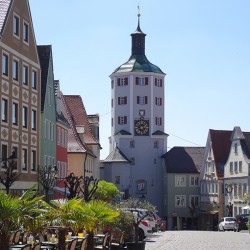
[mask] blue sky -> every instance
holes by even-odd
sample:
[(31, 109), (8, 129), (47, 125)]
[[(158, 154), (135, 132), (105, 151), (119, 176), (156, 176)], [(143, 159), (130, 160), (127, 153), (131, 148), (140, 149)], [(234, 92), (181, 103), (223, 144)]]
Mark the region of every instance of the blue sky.
[(108, 138), (111, 134), (110, 119), (110, 99), (111, 93), (109, 76), (115, 68), (127, 61), (131, 53), (131, 39), (130, 35), (137, 28), (137, 6), (139, 2), (141, 13), (141, 29), (146, 35), (146, 55), (150, 62), (157, 65), (166, 73), (165, 84), (165, 132), (169, 134), (168, 141), (169, 149), (174, 146), (205, 146), (209, 129), (231, 130), (236, 126), (240, 126), (243, 132), (250, 131), (249, 113), (250, 89), (250, 0), (152, 0), (136, 1), (132, 0), (122, 1), (113, 0), (103, 1), (30, 0), (30, 4), (37, 45), (51, 44), (53, 48), (53, 58), (55, 79), (60, 79), (62, 93), (81, 95), (88, 114), (100, 113), (100, 132), (102, 149), (101, 154), (101, 159), (105, 158), (109, 152)]

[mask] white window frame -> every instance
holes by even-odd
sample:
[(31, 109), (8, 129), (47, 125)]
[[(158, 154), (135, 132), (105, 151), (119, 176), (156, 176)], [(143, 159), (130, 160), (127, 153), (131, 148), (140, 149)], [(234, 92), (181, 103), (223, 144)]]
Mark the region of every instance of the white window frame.
[(28, 45), (29, 45), (29, 23), (25, 21), (23, 21), (23, 42)]
[(198, 195), (190, 195), (189, 198), (189, 206), (192, 207), (192, 200), (196, 201), (195, 202), (194, 204), (196, 208), (197, 206), (198, 208), (200, 200), (200, 196)]
[(3, 51), (2, 56), (2, 75), (8, 78), (9, 74), (9, 54)]
[(20, 16), (15, 13), (13, 15), (13, 35), (17, 38), (19, 39), (20, 37)]
[(27, 64), (23, 64), (22, 69), (22, 81), (23, 85), (27, 87), (29, 84), (28, 85), (29, 81), (29, 66)]
[(185, 208), (186, 206), (186, 195), (175, 195), (175, 207), (180, 207)]
[(15, 102), (13, 102), (12, 105), (12, 124), (15, 126), (19, 125), (18, 124), (18, 112), (19, 114), (18, 110), (19, 112), (18, 108), (19, 104)]
[(184, 175), (175, 175), (175, 187), (186, 187), (186, 176)]
[(13, 58), (12, 63), (12, 78), (14, 81), (18, 81), (19, 77), (19, 60), (15, 58)]
[(25, 105), (23, 105), (22, 110), (22, 127), (26, 129), (28, 128), (28, 107)]
[(37, 76), (38, 76), (37, 71), (36, 69), (32, 69), (31, 83), (32, 87), (33, 90), (37, 90), (37, 85), (38, 81)]
[(2, 97), (1, 104), (1, 120), (2, 122), (7, 123), (8, 121), (8, 112), (9, 114), (8, 101), (9, 101), (8, 98), (4, 97)]
[(189, 179), (189, 183), (190, 187), (199, 187), (199, 176), (191, 175)]
[(23, 147), (22, 150), (22, 172), (27, 172), (28, 170), (28, 149), (25, 147)]
[(31, 112), (31, 129), (35, 131), (37, 130), (37, 110), (36, 109), (32, 109)]

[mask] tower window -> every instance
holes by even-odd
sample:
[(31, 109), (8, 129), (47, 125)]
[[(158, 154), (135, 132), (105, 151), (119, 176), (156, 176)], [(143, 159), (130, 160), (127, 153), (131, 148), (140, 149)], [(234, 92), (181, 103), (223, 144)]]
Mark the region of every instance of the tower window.
[(115, 184), (120, 184), (120, 176), (115, 176)]
[(137, 96), (137, 104), (142, 105), (143, 105), (147, 104), (148, 100), (147, 102), (147, 96)]
[(123, 105), (127, 104), (127, 97), (125, 96), (123, 97), (118, 97), (118, 105)]
[(154, 143), (154, 148), (158, 148), (159, 146), (159, 144), (157, 140), (155, 140)]
[(160, 106), (162, 105), (162, 98), (160, 97), (155, 97), (155, 105)]
[(127, 124), (127, 116), (119, 116), (118, 119), (118, 124), (121, 125)]
[(128, 84), (128, 77), (123, 77), (125, 78), (117, 78), (117, 85), (120, 86), (127, 86)]
[(132, 140), (130, 142), (130, 148), (135, 148), (135, 142), (136, 141)]
[(161, 126), (162, 124), (162, 118), (160, 117), (156, 117), (155, 119), (155, 123), (157, 126)]
[(130, 158), (130, 163), (131, 165), (135, 165), (135, 158), (133, 157)]
[(143, 86), (148, 85), (148, 77), (136, 77), (136, 85), (138, 85)]
[(158, 87), (162, 87), (163, 83), (162, 84), (162, 79), (156, 78), (155, 79), (155, 86)]

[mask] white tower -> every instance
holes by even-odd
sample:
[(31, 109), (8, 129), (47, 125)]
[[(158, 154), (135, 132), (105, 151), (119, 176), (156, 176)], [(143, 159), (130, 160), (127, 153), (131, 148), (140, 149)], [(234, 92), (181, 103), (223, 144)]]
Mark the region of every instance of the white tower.
[(131, 197), (144, 198), (156, 206), (160, 212), (162, 205), (162, 192), (163, 166), (161, 157), (167, 150), (167, 134), (164, 133), (164, 79), (165, 75), (159, 67), (149, 62), (145, 54), (145, 34), (141, 31), (140, 24), (140, 14), (138, 14), (138, 26), (135, 32), (131, 34), (132, 38), (132, 54), (127, 62), (118, 67), (111, 75), (111, 112), (112, 124), (110, 142), (110, 153), (117, 147), (130, 161), (128, 173), (129, 177), (128, 193)]

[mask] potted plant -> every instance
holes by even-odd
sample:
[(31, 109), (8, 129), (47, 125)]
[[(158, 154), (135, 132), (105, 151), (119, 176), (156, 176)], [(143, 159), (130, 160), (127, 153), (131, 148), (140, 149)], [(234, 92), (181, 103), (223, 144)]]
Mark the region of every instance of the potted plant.
[(140, 233), (139, 235), (140, 229), (140, 223), (145, 219), (147, 215), (147, 211), (155, 213), (156, 211), (157, 213), (155, 206), (154, 206), (146, 200), (142, 200), (134, 198), (130, 198), (127, 200), (125, 200), (120, 203), (119, 206), (120, 207), (126, 211), (132, 213), (134, 217), (133, 224), (133, 231), (134, 237), (130, 237), (129, 241), (127, 243), (126, 241), (127, 249), (130, 250), (144, 250), (145, 248), (145, 244), (146, 242), (140, 239)]

